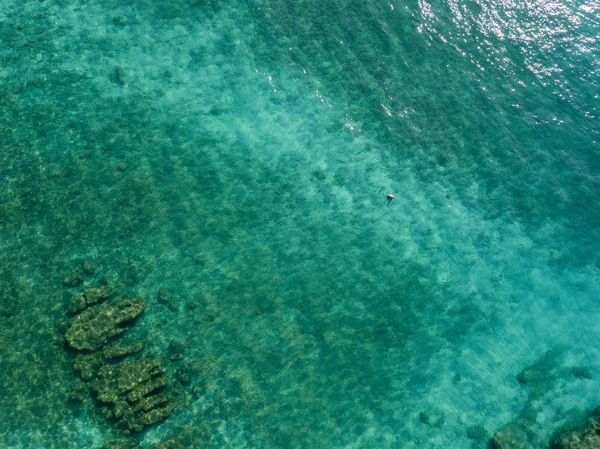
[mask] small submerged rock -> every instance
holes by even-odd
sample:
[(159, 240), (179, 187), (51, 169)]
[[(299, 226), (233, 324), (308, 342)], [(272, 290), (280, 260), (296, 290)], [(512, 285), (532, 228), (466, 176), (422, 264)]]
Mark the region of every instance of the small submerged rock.
[(83, 275), (78, 271), (74, 270), (66, 274), (63, 280), (63, 285), (69, 287), (75, 287), (80, 285), (83, 283), (84, 279)]
[(73, 297), (71, 301), (68, 305), (67, 308), (70, 313), (74, 314), (82, 310), (87, 307), (87, 303), (85, 298), (82, 294), (78, 294)]
[(178, 361), (183, 359), (185, 355), (185, 345), (181, 342), (176, 340), (172, 340), (168, 346), (169, 356), (171, 361)]
[(159, 303), (164, 304), (168, 307), (170, 311), (174, 312), (178, 311), (179, 307), (179, 302), (172, 296), (170, 291), (165, 287), (161, 287), (158, 291), (157, 298)]
[(88, 288), (82, 293), (75, 295), (68, 306), (69, 312), (74, 314), (82, 310), (86, 307), (97, 303), (103, 301), (107, 299), (109, 295), (108, 290), (106, 286), (102, 286), (98, 288)]
[(124, 69), (120, 66), (116, 66), (111, 76), (110, 75), (110, 80), (114, 83), (120, 86), (124, 86), (126, 83), (126, 78)]
[(112, 359), (126, 356), (134, 354), (144, 349), (144, 343), (140, 341), (135, 341), (131, 343), (123, 343), (121, 340), (106, 346), (103, 351), (104, 357), (107, 359)]
[(85, 402), (89, 395), (88, 389), (85, 383), (81, 381), (77, 381), (71, 385), (69, 391), (68, 400), (71, 402), (81, 402), (81, 403)]
[(480, 425), (472, 425), (474, 426), (469, 426), (467, 429), (467, 437), (470, 439), (477, 441), (483, 441), (488, 438), (488, 434), (484, 427)]
[(107, 299), (109, 295), (108, 290), (106, 286), (102, 286), (97, 288), (89, 288), (84, 291), (83, 296), (85, 299), (87, 305), (92, 305)]
[(112, 23), (119, 26), (124, 27), (124, 26), (128, 25), (129, 21), (127, 17), (122, 15), (117, 15), (112, 18)]
[(73, 362), (73, 369), (79, 372), (81, 379), (85, 380), (89, 380), (95, 377), (98, 371), (103, 364), (101, 352), (95, 352), (90, 354), (78, 354), (75, 358)]
[(12, 295), (4, 295), (0, 294), (0, 317), (11, 317), (15, 315), (18, 309), (18, 301), (16, 296)]
[(527, 438), (524, 433), (520, 432), (515, 432), (513, 428), (506, 428), (499, 431), (494, 435), (490, 441), (490, 447), (493, 449), (525, 449), (527, 442)]
[(96, 262), (89, 260), (84, 260), (82, 263), (82, 268), (85, 274), (88, 275), (92, 275), (96, 274), (97, 271), (98, 273), (99, 268), (98, 264)]
[(191, 378), (192, 374), (190, 367), (187, 365), (183, 365), (183, 366), (179, 368), (176, 372), (176, 378), (179, 383), (183, 386), (189, 386), (191, 382)]
[(577, 366), (572, 368), (571, 369), (571, 373), (576, 377), (580, 379), (592, 379), (592, 377), (591, 370), (587, 367)]
[(441, 428), (445, 422), (445, 418), (443, 413), (432, 409), (428, 409), (420, 412), (419, 415), (419, 420), (424, 424), (437, 428)]
[(160, 287), (158, 291), (157, 298), (159, 302), (164, 304), (168, 304), (171, 299), (171, 295), (169, 291), (166, 287)]

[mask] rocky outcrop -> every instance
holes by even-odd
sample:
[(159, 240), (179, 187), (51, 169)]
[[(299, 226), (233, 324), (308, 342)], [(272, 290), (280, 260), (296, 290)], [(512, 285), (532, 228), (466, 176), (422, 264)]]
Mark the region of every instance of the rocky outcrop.
[(105, 346), (103, 352), (104, 358), (109, 359), (114, 359), (134, 354), (140, 351), (144, 348), (144, 343), (140, 341), (136, 341), (129, 343), (123, 343), (122, 341), (118, 341)]
[(582, 423), (562, 429), (553, 437), (550, 445), (551, 449), (600, 449), (600, 407), (593, 411), (590, 417)]
[[(137, 341), (124, 342), (120, 339), (147, 307), (146, 302), (140, 298), (126, 299), (110, 297), (109, 289), (106, 284), (96, 288), (87, 288), (81, 293), (76, 294), (68, 304), (67, 309), (73, 316), (60, 327), (66, 344), (78, 352), (73, 361), (73, 369), (78, 372), (82, 381), (75, 384), (69, 397), (72, 402), (84, 402), (84, 391), (89, 397), (90, 389), (95, 395), (100, 414), (116, 422), (118, 427), (129, 433), (137, 432), (168, 417), (173, 409), (171, 402), (172, 395), (161, 360), (143, 357), (136, 360), (129, 360), (134, 355), (144, 349), (144, 343)], [(78, 285), (74, 282), (64, 282), (70, 287)], [(170, 356), (174, 356), (171, 349)]]
[(79, 372), (81, 379), (86, 381), (91, 379), (95, 377), (99, 369), (103, 364), (102, 356), (100, 352), (97, 352), (89, 354), (78, 354), (75, 358), (73, 362), (73, 369)]
[(107, 302), (93, 305), (85, 309), (74, 318), (65, 335), (65, 339), (70, 346), (78, 350), (96, 350), (106, 343), (109, 339), (125, 332), (130, 324), (146, 309), (146, 302), (140, 298), (122, 300), (114, 305)]
[(170, 396), (161, 390), (169, 383), (164, 375), (162, 364), (159, 360), (151, 359), (141, 359), (133, 362), (125, 362), (118, 365), (106, 365), (101, 368), (96, 379), (92, 382), (91, 387), (97, 394), (97, 400), (108, 405), (110, 412), (105, 414), (116, 421), (119, 427), (135, 432), (139, 432), (145, 427), (155, 423), (169, 416), (173, 408), (169, 405)]
[(489, 446), (493, 449), (526, 449), (529, 445), (527, 434), (525, 429), (521, 427), (517, 422), (497, 432), (492, 438)]

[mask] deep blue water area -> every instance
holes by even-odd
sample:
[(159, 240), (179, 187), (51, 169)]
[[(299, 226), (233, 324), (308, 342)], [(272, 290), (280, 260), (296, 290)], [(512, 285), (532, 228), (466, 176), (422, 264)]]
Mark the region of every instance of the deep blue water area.
[[(600, 406), (600, 45), (600, 2), (563, 0), (489, 1), (236, 1), (0, 0), (0, 371), (0, 448), (145, 448), (172, 436), (189, 448), (339, 449), (484, 448), (495, 434), (512, 435), (521, 448), (546, 448), (554, 431)], [(126, 336), (147, 341), (146, 354), (163, 360), (174, 407), (171, 417), (133, 436), (123, 435), (101, 412), (93, 394), (71, 400), (78, 376), (72, 367), (75, 352), (65, 346), (62, 331), (73, 295), (107, 281), (126, 297), (141, 296), (149, 305)], [(72, 273), (82, 273), (83, 284), (65, 282)], [(175, 341), (184, 357), (169, 358)]]

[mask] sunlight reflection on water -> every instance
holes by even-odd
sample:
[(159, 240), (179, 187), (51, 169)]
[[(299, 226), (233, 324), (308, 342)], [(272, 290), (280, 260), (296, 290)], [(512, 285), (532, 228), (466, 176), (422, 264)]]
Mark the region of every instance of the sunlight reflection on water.
[(523, 2), (512, 0), (501, 1), (479, 0), (464, 2), (456, 0), (429, 3), (425, 0), (419, 0), (422, 23), (419, 28), (426, 30), (432, 38), (447, 42), (464, 55), (468, 55), (476, 66), (482, 71), (487, 63), (514, 76), (518, 75), (518, 68), (524, 66), (544, 85), (552, 84), (566, 88), (570, 78), (597, 83), (598, 65), (600, 58), (600, 48), (598, 44), (598, 31), (600, 27), (600, 2), (578, 2), (554, 0), (530, 0)]

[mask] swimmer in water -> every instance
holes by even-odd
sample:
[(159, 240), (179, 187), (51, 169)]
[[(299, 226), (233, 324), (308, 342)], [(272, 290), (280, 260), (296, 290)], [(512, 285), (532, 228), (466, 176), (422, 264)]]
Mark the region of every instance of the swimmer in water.
[(393, 194), (389, 193), (387, 195), (387, 205), (388, 207), (390, 203), (394, 200), (395, 196)]

